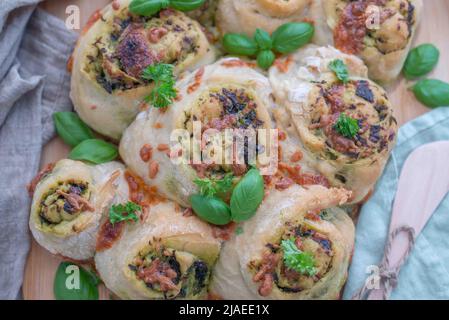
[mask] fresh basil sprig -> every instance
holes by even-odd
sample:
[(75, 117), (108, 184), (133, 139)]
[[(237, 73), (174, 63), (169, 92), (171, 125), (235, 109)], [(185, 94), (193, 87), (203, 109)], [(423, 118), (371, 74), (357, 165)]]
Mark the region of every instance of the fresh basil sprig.
[(56, 272), (53, 287), (54, 295), (57, 300), (98, 300), (99, 296), (98, 288), (99, 280), (97, 276), (81, 267), (69, 262), (62, 262), (59, 266)]
[(205, 2), (207, 0), (168, 0), (169, 2), (169, 7), (183, 12), (190, 11), (197, 9), (202, 6)]
[(188, 11), (194, 10), (200, 7), (204, 4), (205, 0), (132, 0), (129, 6), (129, 11), (132, 13), (145, 16), (151, 16), (166, 8), (172, 8), (183, 12)]
[(428, 107), (433, 108), (445, 106), (449, 106), (449, 84), (440, 80), (434, 79), (424, 79), (419, 81), (412, 87), (415, 97), (422, 103)]
[(79, 117), (76, 113), (72, 112), (56, 112), (53, 114), (53, 118), (56, 130), (58, 134), (62, 139), (65, 143), (73, 147), (77, 145), (81, 142), (85, 140), (94, 138), (93, 134), (91, 130)]
[(233, 33), (229, 33), (224, 35), (223, 40), (223, 45), (227, 52), (233, 54), (238, 55), (251, 56), (255, 56), (258, 51), (258, 46), (256, 41), (245, 35), (237, 34)]
[(313, 25), (309, 23), (298, 23), (291, 22), (282, 25), (275, 30), (272, 35), (273, 41), (273, 46), (274, 50), (280, 53), (285, 54), (290, 53), (303, 46), (309, 42), (312, 38), (315, 30)]
[(138, 217), (136, 213), (140, 211), (142, 211), (142, 207), (139, 205), (131, 201), (126, 202), (128, 203), (122, 204), (118, 204), (112, 205), (109, 211), (109, 219), (111, 224), (114, 224), (118, 222), (125, 221), (138, 221)]
[(339, 59), (335, 59), (329, 63), (329, 68), (334, 72), (338, 79), (344, 83), (347, 83), (349, 80), (349, 74), (347, 66), (343, 61)]
[(312, 38), (314, 34), (314, 26), (308, 23), (295, 23), (293, 22), (282, 25), (275, 30), (271, 36), (265, 31), (261, 29), (257, 29), (252, 39), (246, 35), (234, 33), (228, 33), (224, 35), (222, 43), (226, 51), (231, 54), (256, 57), (260, 68), (267, 69), (273, 64), (275, 57), (275, 52), (283, 54), (291, 53), (300, 47), (308, 43)]
[(284, 263), (286, 267), (290, 269), (298, 272), (301, 274), (306, 274), (310, 276), (315, 275), (317, 271), (315, 267), (315, 260), (312, 254), (307, 252), (304, 252), (298, 249), (293, 239), (286, 240), (282, 240), (281, 245), (283, 252)]
[(82, 160), (97, 164), (111, 161), (115, 159), (118, 155), (118, 151), (116, 146), (99, 139), (89, 139), (83, 141), (74, 148), (73, 148), (68, 157), (73, 160)]
[(408, 56), (404, 65), (403, 72), (404, 76), (408, 79), (418, 78), (427, 74), (432, 71), (438, 62), (440, 54), (439, 50), (432, 44), (423, 44), (409, 51)]
[(231, 214), (229, 206), (222, 200), (214, 196), (207, 196), (198, 194), (190, 196), (189, 200), (195, 213), (202, 219), (210, 223), (217, 225), (224, 225), (228, 224), (231, 220)]
[[(195, 213), (202, 219), (213, 224), (219, 225), (223, 225), (232, 221), (239, 222), (250, 219), (255, 213), (263, 199), (264, 193), (264, 183), (258, 169), (252, 167), (233, 189), (229, 206), (221, 199), (214, 195), (218, 193), (216, 184), (204, 179), (195, 182), (202, 181), (199, 184), (202, 194), (192, 195), (189, 199)], [(222, 182), (224, 184), (219, 191), (228, 190), (232, 187), (232, 180), (223, 179)]]
[(239, 182), (234, 189), (231, 196), (230, 204), (232, 220), (236, 222), (239, 222), (250, 219), (255, 213), (263, 199), (264, 195), (264, 184), (263, 179), (258, 169), (252, 167)]
[(254, 35), (254, 39), (257, 44), (258, 47), (262, 50), (271, 50), (273, 46), (273, 42), (269, 33), (264, 30), (257, 28)]
[(267, 69), (272, 65), (275, 59), (275, 54), (270, 50), (262, 50), (264, 51), (260, 51), (257, 56), (257, 63), (261, 68), (266, 70)]
[(357, 120), (350, 117), (343, 113), (341, 113), (337, 121), (334, 126), (335, 129), (338, 133), (347, 138), (353, 138), (358, 132), (360, 128)]

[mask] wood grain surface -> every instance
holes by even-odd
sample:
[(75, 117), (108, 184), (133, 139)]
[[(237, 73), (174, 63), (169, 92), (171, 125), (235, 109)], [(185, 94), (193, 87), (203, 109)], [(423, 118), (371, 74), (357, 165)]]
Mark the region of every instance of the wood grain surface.
[[(449, 81), (449, 9), (449, 0), (425, 0), (424, 12), (419, 30), (415, 39), (415, 44), (430, 43), (437, 45), (441, 52), (441, 57), (438, 67), (428, 77)], [(62, 260), (50, 254), (42, 248), (33, 240), (26, 267), (23, 288), (23, 295), (25, 299), (54, 299), (53, 292), (53, 281), (56, 268)], [(418, 103), (407, 87), (411, 84), (402, 79), (387, 90), (395, 108), (395, 115), (401, 125), (430, 110)], [(67, 18), (66, 9), (68, 5), (77, 5), (80, 9), (81, 27), (86, 22), (91, 13), (100, 8), (111, 1), (105, 0), (50, 0), (43, 2), (40, 6), (49, 12), (65, 20)], [(41, 161), (41, 166), (65, 157), (68, 153), (68, 149), (59, 138), (55, 138), (45, 147)], [(100, 289), (100, 299), (110, 299), (108, 291), (102, 285)]]

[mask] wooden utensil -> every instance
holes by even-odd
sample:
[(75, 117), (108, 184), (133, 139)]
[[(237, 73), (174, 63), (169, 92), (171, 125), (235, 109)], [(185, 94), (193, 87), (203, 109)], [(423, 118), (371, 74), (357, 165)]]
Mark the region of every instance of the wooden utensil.
[(393, 207), (389, 231), (389, 235), (385, 250), (385, 255), (379, 268), (380, 272), (380, 278), (379, 289), (371, 289), (363, 287), (356, 298), (363, 298), (366, 294), (368, 299), (388, 299), (389, 295), (396, 285), (399, 272), (413, 246), (414, 241), (420, 233), (449, 190), (449, 141), (440, 141), (421, 146), (412, 152), (405, 162), (400, 177)]

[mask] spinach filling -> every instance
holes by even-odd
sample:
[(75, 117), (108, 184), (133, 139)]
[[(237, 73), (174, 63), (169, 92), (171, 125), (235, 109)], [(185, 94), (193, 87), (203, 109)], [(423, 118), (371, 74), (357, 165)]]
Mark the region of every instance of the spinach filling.
[(205, 262), (193, 255), (187, 252), (178, 251), (158, 244), (140, 253), (128, 267), (135, 274), (138, 279), (144, 282), (146, 287), (158, 298), (165, 299), (183, 298), (190, 299), (204, 296), (207, 290), (210, 276), (210, 268)]
[(51, 189), (42, 197), (39, 215), (41, 222), (47, 225), (56, 225), (64, 221), (70, 221), (74, 219), (82, 212), (87, 210), (92, 211), (92, 207), (89, 203), (90, 192), (88, 183), (76, 181), (67, 181), (63, 182), (60, 182), (57, 187)]
[[(300, 225), (292, 226), (287, 224), (287, 229), (278, 241), (266, 244), (267, 249), (259, 260), (251, 261), (249, 265), (250, 270), (254, 273), (253, 281), (260, 283), (259, 293), (263, 296), (267, 296), (275, 286), (280, 290), (286, 293), (297, 293), (312, 288), (315, 283), (325, 276), (332, 266), (332, 260), (333, 252), (332, 243), (327, 236), (304, 225)], [(322, 219), (322, 212), (315, 214), (309, 213), (310, 217), (314, 219)], [(286, 244), (293, 246), (293, 251), (286, 251)]]
[[(201, 178), (208, 177), (216, 177), (220, 178), (227, 173), (231, 172), (236, 176), (243, 176), (247, 171), (250, 164), (254, 163), (255, 157), (263, 151), (263, 145), (258, 143), (257, 130), (263, 127), (264, 121), (260, 120), (257, 111), (258, 105), (251, 93), (243, 88), (230, 86), (226, 86), (218, 89), (209, 90), (198, 98), (195, 108), (192, 112), (191, 119), (187, 119), (185, 123), (185, 128), (190, 129), (193, 121), (202, 121), (202, 134), (208, 129), (214, 129), (222, 132), (223, 143), (222, 153), (230, 152), (225, 143), (224, 133), (226, 129), (240, 129), (233, 131), (233, 144), (243, 147), (234, 148), (234, 158), (232, 164), (206, 164), (206, 161), (199, 165), (191, 165)], [(213, 142), (207, 141), (205, 148), (208, 148)], [(238, 163), (236, 159), (243, 160), (242, 163)], [(255, 151), (251, 148), (255, 143)]]
[[(125, 9), (114, 18), (112, 22), (105, 22), (111, 24), (109, 36), (99, 36), (92, 45), (95, 49), (96, 54), (87, 55), (87, 62), (85, 66), (85, 71), (91, 74), (98, 84), (110, 94), (117, 90), (127, 90), (134, 89), (142, 85), (146, 85), (150, 82), (142, 78), (142, 71), (149, 65), (160, 63), (176, 64), (183, 61), (188, 55), (197, 51), (197, 37), (192, 23), (184, 17), (176, 14), (166, 17), (159, 14), (149, 17), (129, 14)], [(152, 35), (157, 34), (161, 31), (160, 38), (153, 39)]]

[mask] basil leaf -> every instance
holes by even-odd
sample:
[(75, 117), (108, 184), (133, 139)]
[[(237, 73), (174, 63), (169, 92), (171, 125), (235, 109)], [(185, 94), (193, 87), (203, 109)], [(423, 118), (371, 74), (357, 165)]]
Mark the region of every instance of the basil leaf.
[(433, 79), (424, 79), (419, 81), (414, 85), (412, 89), (414, 93), (416, 98), (422, 103), (428, 107), (433, 108), (445, 106), (449, 106), (449, 84), (445, 82), (439, 80)]
[(257, 43), (252, 39), (245, 35), (238, 34), (232, 33), (226, 33), (223, 38), (223, 45), (226, 51), (229, 53), (237, 55), (253, 56), (257, 54), (258, 48)]
[(438, 49), (434, 45), (430, 44), (423, 44), (411, 50), (409, 53), (403, 68), (403, 73), (407, 79), (411, 79), (420, 77), (427, 74), (432, 71), (438, 62), (440, 53)]
[(151, 16), (157, 13), (163, 9), (168, 8), (170, 1), (168, 0), (132, 0), (129, 6), (129, 11), (132, 13), (145, 16)]
[(260, 51), (257, 56), (257, 62), (258, 66), (265, 70), (269, 68), (273, 63), (275, 59), (275, 57), (274, 53), (270, 50), (262, 50), (264, 51)]
[(77, 145), (81, 142), (85, 140), (90, 139), (94, 137), (92, 132), (90, 128), (82, 121), (76, 113), (72, 112), (56, 112), (52, 114), (56, 130), (58, 134), (62, 139), (65, 143), (73, 147)]
[(300, 47), (308, 43), (312, 38), (314, 34), (314, 28), (312, 24), (306, 23), (287, 23), (277, 28), (272, 35), (273, 43), (273, 47), (275, 51), (282, 53), (290, 53), (294, 51)]
[(269, 33), (264, 30), (260, 29), (256, 29), (256, 31), (254, 35), (254, 39), (260, 49), (265, 50), (271, 50), (272, 46), (272, 40), (269, 34)]
[(264, 184), (262, 176), (260, 174), (258, 169), (253, 168), (248, 171), (235, 187), (231, 197), (230, 204), (232, 220), (236, 222), (244, 221), (250, 219), (255, 213), (263, 199), (264, 195)]
[(73, 160), (82, 160), (98, 164), (111, 161), (115, 159), (118, 155), (117, 147), (114, 145), (98, 139), (90, 139), (83, 141), (74, 148), (69, 154), (69, 158)]
[(329, 65), (329, 68), (334, 72), (338, 79), (344, 83), (347, 83), (349, 80), (349, 74), (348, 69), (346, 65), (343, 61), (339, 59), (334, 59), (336, 60), (331, 61)]
[(200, 218), (210, 223), (217, 225), (223, 225), (228, 224), (231, 220), (231, 213), (228, 205), (223, 201), (217, 197), (213, 197), (201, 195), (192, 195), (189, 199), (191, 204), (194, 211)]
[(183, 12), (188, 11), (194, 10), (200, 7), (204, 4), (205, 0), (171, 0), (170, 3), (170, 7)]
[(58, 300), (98, 300), (99, 296), (98, 287), (98, 278), (83, 268), (68, 262), (62, 262), (57, 269), (55, 276), (53, 289), (55, 298)]

